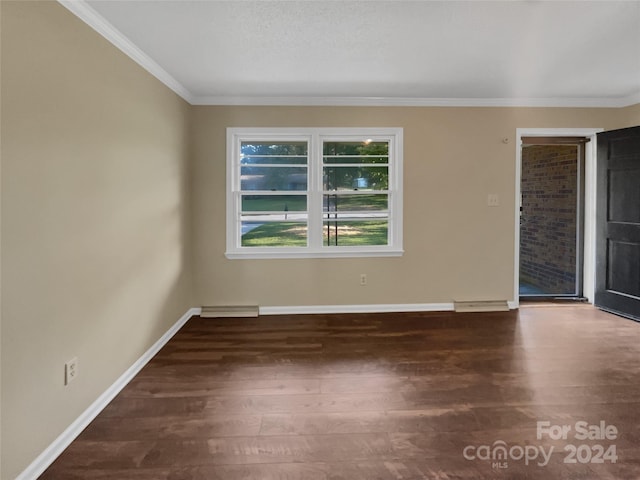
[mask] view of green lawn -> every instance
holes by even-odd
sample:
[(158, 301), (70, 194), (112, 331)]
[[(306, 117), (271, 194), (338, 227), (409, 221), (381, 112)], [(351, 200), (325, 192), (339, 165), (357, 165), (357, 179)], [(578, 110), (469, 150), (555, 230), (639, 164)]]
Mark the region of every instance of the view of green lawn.
[[(242, 246), (268, 247), (272, 246), (295, 247), (303, 247), (307, 245), (307, 229), (306, 224), (290, 222), (271, 222), (260, 225), (242, 236)], [(337, 246), (388, 245), (388, 222), (384, 219), (374, 221), (356, 221), (338, 222), (337, 229)], [(336, 227), (335, 222), (328, 222), (323, 229), (323, 244), (336, 245)]]
[(282, 222), (269, 222), (261, 225), (242, 235), (241, 246), (258, 247), (269, 247), (273, 246), (296, 247), (307, 247), (307, 228), (306, 223)]
[(337, 229), (334, 221), (324, 225), (323, 240), (323, 245), (352, 246), (383, 245), (388, 245), (388, 223), (385, 219), (375, 221), (358, 221), (338, 222)]
[(306, 199), (306, 195), (251, 195), (249, 196), (244, 196), (242, 200), (242, 210), (245, 212), (261, 212), (270, 211), (274, 212), (293, 211), (305, 211), (307, 208)]

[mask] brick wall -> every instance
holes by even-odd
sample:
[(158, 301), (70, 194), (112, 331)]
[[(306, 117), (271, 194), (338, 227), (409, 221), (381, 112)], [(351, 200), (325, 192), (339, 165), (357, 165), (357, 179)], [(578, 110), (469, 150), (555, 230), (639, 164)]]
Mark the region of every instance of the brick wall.
[(577, 146), (564, 146), (542, 145), (524, 147), (522, 154), (522, 181), (521, 185), (523, 210), (520, 241), (520, 280), (551, 294), (575, 294), (577, 170)]

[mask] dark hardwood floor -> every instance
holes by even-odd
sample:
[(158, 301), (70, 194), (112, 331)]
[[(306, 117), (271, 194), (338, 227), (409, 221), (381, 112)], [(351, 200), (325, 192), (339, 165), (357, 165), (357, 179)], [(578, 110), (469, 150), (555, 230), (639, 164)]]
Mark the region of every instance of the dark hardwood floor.
[[(598, 311), (587, 305), (524, 306), (519, 312), (470, 314), (438, 313), (282, 316), (268, 316), (255, 319), (192, 319), (68, 448), (40, 478), (44, 479), (227, 480), (307, 480), (484, 479), (640, 479), (640, 324)], [(601, 426), (601, 420), (618, 432), (600, 440), (575, 438), (584, 424)], [(566, 439), (549, 437), (564, 425), (571, 427)], [(541, 438), (537, 437), (537, 422), (548, 422)], [(490, 456), (504, 452), (497, 447), (506, 446), (506, 458)]]

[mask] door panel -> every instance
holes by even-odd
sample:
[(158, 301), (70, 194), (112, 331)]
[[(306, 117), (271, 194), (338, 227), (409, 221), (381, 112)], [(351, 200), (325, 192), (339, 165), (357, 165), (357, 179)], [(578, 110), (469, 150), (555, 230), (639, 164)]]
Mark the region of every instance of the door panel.
[(640, 189), (640, 164), (638, 168), (627, 170), (610, 171), (609, 176), (609, 197), (608, 220), (621, 223), (628, 222), (636, 224), (640, 222), (640, 195), (637, 194)]
[(640, 297), (640, 270), (634, 267), (634, 265), (640, 265), (640, 243), (609, 241), (609, 276), (607, 280), (607, 290), (636, 297)]
[(598, 182), (597, 205), (596, 284), (595, 303), (598, 307), (621, 315), (640, 320), (640, 126), (598, 134)]

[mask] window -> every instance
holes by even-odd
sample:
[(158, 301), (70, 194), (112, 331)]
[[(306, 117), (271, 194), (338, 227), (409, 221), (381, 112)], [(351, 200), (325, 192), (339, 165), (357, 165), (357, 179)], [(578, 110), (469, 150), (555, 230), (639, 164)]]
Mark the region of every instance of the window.
[(228, 128), (227, 136), (227, 258), (285, 258), (371, 256), (398, 256), (402, 254), (402, 129), (341, 128), (293, 129)]

